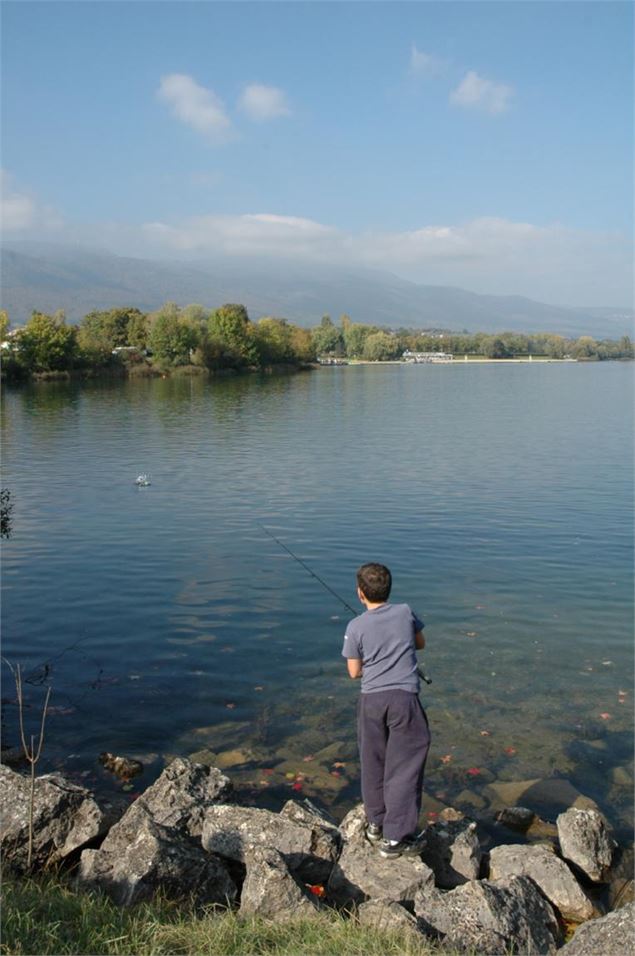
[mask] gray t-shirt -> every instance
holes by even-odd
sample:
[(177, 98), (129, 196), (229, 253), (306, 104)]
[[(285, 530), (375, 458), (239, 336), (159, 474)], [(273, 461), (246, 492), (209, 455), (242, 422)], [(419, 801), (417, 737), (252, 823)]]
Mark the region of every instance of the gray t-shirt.
[(415, 693), (419, 692), (419, 682), (414, 636), (425, 626), (407, 604), (394, 605), (387, 603), (377, 608), (366, 611), (351, 621), (347, 626), (342, 653), (345, 658), (362, 660), (363, 666), (361, 693), (370, 693), (393, 689), (399, 689)]

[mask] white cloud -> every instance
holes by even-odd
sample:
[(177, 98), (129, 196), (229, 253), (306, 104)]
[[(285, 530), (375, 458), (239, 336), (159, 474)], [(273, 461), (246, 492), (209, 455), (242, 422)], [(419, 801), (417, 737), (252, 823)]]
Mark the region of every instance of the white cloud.
[(413, 44), (411, 48), (411, 52), (409, 65), (410, 73), (414, 75), (435, 75), (443, 71), (447, 65), (445, 60), (432, 54), (421, 51)]
[(62, 220), (52, 207), (43, 205), (34, 197), (25, 191), (19, 191), (14, 187), (12, 176), (3, 168), (0, 172), (0, 227), (3, 233), (21, 233), (37, 228), (45, 230), (56, 229), (62, 225)]
[(459, 85), (450, 95), (450, 102), (461, 107), (479, 109), (494, 115), (502, 113), (508, 110), (514, 93), (513, 87), (505, 84), (495, 83), (481, 76), (476, 71), (468, 71)]
[(199, 132), (218, 142), (226, 141), (231, 134), (231, 122), (225, 111), (222, 101), (213, 90), (200, 86), (190, 75), (173, 73), (162, 77), (158, 93), (159, 98), (168, 105), (173, 115), (182, 122)]
[(250, 84), (244, 89), (239, 101), (239, 107), (251, 119), (257, 122), (263, 122), (280, 117), (292, 115), (288, 104), (286, 95), (283, 90), (276, 87), (259, 84)]

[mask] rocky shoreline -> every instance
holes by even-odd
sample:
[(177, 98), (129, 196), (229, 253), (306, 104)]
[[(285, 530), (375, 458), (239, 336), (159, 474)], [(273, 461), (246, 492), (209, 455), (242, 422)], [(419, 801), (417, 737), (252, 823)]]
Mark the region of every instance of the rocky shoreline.
[[(169, 897), (228, 907), (276, 921), (316, 915), (329, 906), (349, 912), (364, 925), (397, 929), (418, 939), (426, 937), (465, 952), (543, 954), (560, 951), (567, 956), (635, 956), (634, 928), (635, 904), (629, 899), (621, 908), (605, 914), (597, 890), (609, 879), (616, 846), (605, 820), (597, 810), (571, 807), (558, 816), (556, 842), (485, 845), (476, 821), (449, 807), (425, 828), (420, 857), (383, 860), (366, 839), (363, 808), (358, 804), (339, 824), (307, 800), (287, 800), (280, 812), (244, 805), (230, 778), (217, 768), (177, 757), (153, 784), (125, 809), (98, 802), (91, 792), (58, 774), (47, 774), (36, 779), (33, 824), (32, 870), (59, 864), (73, 870), (78, 888), (99, 889), (123, 907), (150, 898), (159, 890)], [(5, 863), (18, 873), (26, 871), (30, 781), (4, 765), (0, 770), (2, 824), (0, 838)], [(514, 806), (500, 811), (501, 826), (523, 833), (535, 819), (530, 809)]]

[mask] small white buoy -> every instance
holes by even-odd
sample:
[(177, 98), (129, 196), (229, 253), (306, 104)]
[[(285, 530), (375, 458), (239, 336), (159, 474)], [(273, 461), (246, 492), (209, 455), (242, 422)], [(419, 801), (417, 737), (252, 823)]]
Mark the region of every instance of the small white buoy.
[(142, 474), (137, 477), (135, 481), (135, 485), (142, 487), (150, 486), (151, 484), (150, 478), (147, 474)]

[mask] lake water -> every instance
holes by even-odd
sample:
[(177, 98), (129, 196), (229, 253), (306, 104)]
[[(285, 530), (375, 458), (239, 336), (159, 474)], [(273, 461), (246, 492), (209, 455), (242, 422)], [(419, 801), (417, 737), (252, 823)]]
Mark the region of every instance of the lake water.
[[(287, 377), (179, 378), (93, 384), (47, 383), (3, 391), (4, 479), (14, 500), (12, 537), (4, 543), (3, 655), (26, 673), (27, 725), (34, 730), (45, 683), (53, 687), (42, 770), (57, 767), (100, 790), (123, 786), (96, 762), (102, 750), (141, 758), (146, 768), (129, 795), (151, 783), (172, 754), (195, 754), (223, 765), (248, 798), (274, 808), (291, 795), (305, 794), (341, 814), (359, 798), (354, 708), (359, 686), (347, 679), (340, 651), (348, 611), (262, 529), (267, 528), (356, 608), (354, 569), (369, 559), (389, 564), (394, 574), (393, 600), (409, 602), (426, 623), (425, 664), (434, 682), (422, 692), (433, 735), (426, 785), (426, 814), (448, 804), (489, 808), (493, 785), (545, 778), (567, 781), (597, 802), (624, 839), (632, 826), (633, 730), (632, 363), (534, 365), (332, 367)], [(4, 667), (6, 743), (17, 744), (15, 695)], [(140, 472), (151, 475), (151, 487), (134, 486)]]

